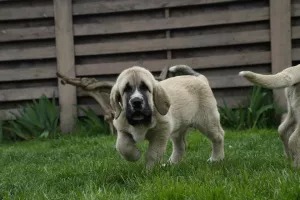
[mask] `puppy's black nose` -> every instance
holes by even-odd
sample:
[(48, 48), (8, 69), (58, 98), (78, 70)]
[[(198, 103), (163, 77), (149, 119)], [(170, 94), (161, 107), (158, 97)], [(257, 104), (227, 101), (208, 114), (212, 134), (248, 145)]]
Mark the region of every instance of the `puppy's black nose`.
[(132, 99), (131, 102), (133, 108), (136, 109), (141, 109), (142, 107), (143, 100), (140, 98), (136, 97)]

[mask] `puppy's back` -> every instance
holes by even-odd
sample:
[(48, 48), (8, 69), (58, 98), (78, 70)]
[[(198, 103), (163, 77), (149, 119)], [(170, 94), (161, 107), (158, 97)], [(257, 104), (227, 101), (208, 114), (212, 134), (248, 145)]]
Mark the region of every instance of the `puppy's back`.
[(209, 91), (211, 90), (209, 84), (209, 83), (206, 77), (202, 75), (196, 77), (196, 76), (185, 75), (183, 76), (179, 76), (170, 78), (159, 82), (168, 92), (173, 93), (177, 93), (177, 94), (182, 92), (183, 93), (187, 92), (193, 94), (197, 93), (198, 92), (205, 92), (202, 90), (208, 90), (208, 93), (210, 93)]
[(180, 76), (176, 77), (170, 78), (160, 82), (163, 88), (164, 87), (170, 98), (171, 102), (171, 109), (172, 115), (179, 119), (189, 119), (186, 121), (192, 121), (195, 116), (199, 115), (199, 112), (203, 112), (203, 109), (207, 109), (216, 108), (217, 104), (216, 100), (210, 87), (209, 87), (207, 79), (203, 75), (202, 77), (190, 76)]

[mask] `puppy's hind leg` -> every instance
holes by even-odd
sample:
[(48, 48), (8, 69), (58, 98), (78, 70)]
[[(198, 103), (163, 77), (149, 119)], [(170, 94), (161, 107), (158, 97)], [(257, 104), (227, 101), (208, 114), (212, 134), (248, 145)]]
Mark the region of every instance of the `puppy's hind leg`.
[(223, 160), (225, 156), (224, 153), (224, 137), (225, 133), (220, 123), (220, 117), (216, 107), (215, 109), (209, 111), (205, 111), (201, 112), (203, 114), (202, 115), (199, 119), (199, 123), (198, 127), (203, 134), (209, 139), (211, 140), (212, 144), (212, 150), (210, 158), (207, 160), (210, 162)]
[(186, 135), (187, 129), (183, 129), (185, 130), (180, 130), (173, 133), (172, 132), (171, 139), (173, 146), (173, 148), (172, 153), (169, 159), (169, 162), (175, 164), (181, 162), (183, 158), (186, 148)]
[(224, 154), (224, 131), (221, 126), (217, 126), (219, 127), (212, 128), (209, 130), (208, 130), (206, 134), (208, 138), (212, 141), (212, 152), (210, 158), (207, 160), (211, 162), (216, 161), (223, 160), (225, 155)]

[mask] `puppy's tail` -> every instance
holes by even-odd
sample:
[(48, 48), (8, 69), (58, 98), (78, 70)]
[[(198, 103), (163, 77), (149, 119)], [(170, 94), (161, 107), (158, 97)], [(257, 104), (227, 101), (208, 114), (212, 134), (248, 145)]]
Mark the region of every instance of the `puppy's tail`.
[(174, 66), (173, 66), (169, 68), (169, 72), (170, 72), (176, 76), (183, 75), (187, 75), (198, 76), (201, 74), (195, 71), (190, 67), (186, 65), (176, 65)]
[(276, 88), (283, 88), (291, 86), (299, 82), (300, 82), (300, 64), (296, 66), (287, 68), (280, 72), (276, 74), (270, 75), (265, 75), (256, 73), (249, 71), (240, 71), (239, 75), (244, 77), (249, 81), (255, 84), (265, 88), (275, 89)]
[(186, 65), (177, 65), (173, 66), (169, 68), (169, 72), (171, 72), (173, 76), (188, 75), (194, 76), (198, 77), (202, 79), (208, 84), (209, 84), (209, 83), (206, 77), (203, 75), (197, 72), (190, 67)]

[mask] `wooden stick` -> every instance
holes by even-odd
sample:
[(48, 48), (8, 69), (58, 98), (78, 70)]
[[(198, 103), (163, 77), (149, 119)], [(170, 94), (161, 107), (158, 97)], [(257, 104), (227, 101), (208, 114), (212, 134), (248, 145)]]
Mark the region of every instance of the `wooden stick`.
[(113, 88), (114, 82), (103, 81), (99, 81), (93, 78), (73, 78), (67, 77), (58, 72), (57, 71), (57, 76), (62, 79), (62, 84), (68, 84), (73, 85), (77, 87), (80, 87), (85, 90), (88, 91), (98, 90), (99, 92), (110, 93), (112, 86)]

